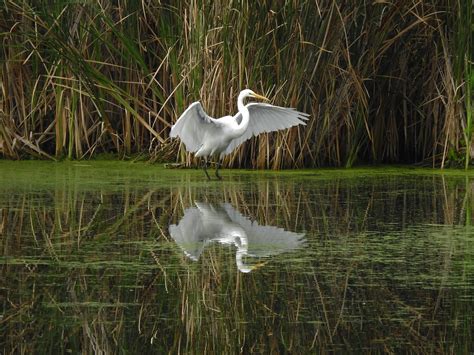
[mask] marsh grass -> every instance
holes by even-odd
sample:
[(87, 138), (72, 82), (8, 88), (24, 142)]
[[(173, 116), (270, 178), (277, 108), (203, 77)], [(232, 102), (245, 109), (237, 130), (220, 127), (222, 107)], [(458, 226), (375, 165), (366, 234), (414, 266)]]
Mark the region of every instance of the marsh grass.
[(0, 155), (9, 158), (84, 159), (102, 152), (112, 152), (123, 158), (140, 153), (157, 161), (176, 160), (190, 165), (194, 162), (179, 144), (168, 139), (169, 128), (191, 101), (200, 100), (213, 117), (236, 112), (235, 101), (240, 88), (250, 87), (272, 98), (275, 104), (295, 107), (312, 115), (308, 126), (279, 133), (263, 135), (246, 143), (225, 161), (226, 166), (267, 168), (310, 167), (327, 165), (351, 166), (359, 162), (426, 162), (434, 166), (463, 163), (469, 165), (472, 148), (472, 2), (459, 0), (372, 2), (323, 0), (297, 2), (284, 0), (275, 2), (180, 0), (171, 5), (155, 1), (122, 1), (114, 3), (99, 0), (86, 2), (55, 1), (53, 5), (44, 1), (6, 1), (1, 5), (0, 102)]

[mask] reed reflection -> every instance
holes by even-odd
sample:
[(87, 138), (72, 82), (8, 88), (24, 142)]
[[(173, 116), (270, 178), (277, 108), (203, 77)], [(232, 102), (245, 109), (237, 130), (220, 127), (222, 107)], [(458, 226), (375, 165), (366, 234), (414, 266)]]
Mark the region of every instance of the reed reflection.
[[(473, 243), (474, 201), (471, 177), (441, 176), (413, 176), (409, 170), (400, 175), (360, 176), (342, 172), (330, 177), (254, 177), (214, 184), (194, 184), (191, 178), (175, 175), (175, 181), (155, 183), (159, 176), (137, 183), (134, 170), (121, 176), (106, 168), (99, 184), (84, 182), (90, 172), (81, 167), (70, 169), (68, 164), (56, 172), (50, 181), (36, 179), (37, 169), (25, 176), (0, 185), (0, 242), (2, 265), (0, 276), (0, 347), (6, 353), (47, 353), (61, 343), (61, 352), (82, 353), (252, 353), (402, 352), (467, 353), (473, 343), (473, 313), (474, 247)], [(272, 256), (271, 261), (256, 271), (245, 274), (235, 271), (234, 257), (239, 256), (249, 269), (258, 264), (263, 256)], [(177, 244), (200, 262), (192, 264), (167, 231), (172, 223), (187, 239)], [(215, 216), (213, 234), (205, 234), (201, 214)], [(189, 211), (198, 210), (198, 217), (188, 217), (191, 232), (183, 234), (184, 217)], [(231, 227), (235, 229), (223, 247), (221, 238)], [(300, 250), (290, 248), (276, 237), (280, 233), (285, 242), (292, 241)], [(306, 231), (299, 239), (296, 234), (287, 231)], [(233, 214), (223, 206), (222, 201), (228, 202)], [(113, 184), (106, 179), (109, 175), (116, 177)], [(200, 212), (198, 205), (204, 205), (208, 209)], [(48, 176), (50, 169), (39, 175)], [(263, 234), (273, 237), (268, 242)], [(239, 222), (234, 213), (245, 221)]]
[(302, 248), (305, 244), (305, 234), (293, 232), (274, 226), (259, 225), (257, 221), (253, 221), (236, 210), (229, 203), (213, 204), (201, 202), (195, 202), (196, 207), (191, 207), (186, 209), (182, 218), (177, 225), (173, 224), (168, 227), (171, 236), (190, 259), (197, 261), (205, 248), (209, 244), (215, 242), (236, 247), (236, 263), (240, 272), (247, 273), (264, 264), (258, 263), (251, 264), (245, 260), (249, 258), (263, 258), (268, 257)]

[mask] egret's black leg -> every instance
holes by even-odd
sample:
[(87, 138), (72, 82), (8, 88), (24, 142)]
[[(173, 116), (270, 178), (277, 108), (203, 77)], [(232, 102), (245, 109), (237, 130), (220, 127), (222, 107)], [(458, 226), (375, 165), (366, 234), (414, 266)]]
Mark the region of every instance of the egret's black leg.
[(203, 169), (208, 179), (208, 180), (212, 180), (211, 179), (207, 171), (207, 159), (204, 159), (203, 165)]
[(218, 170), (219, 172), (220, 163), (218, 162), (220, 161), (216, 162), (216, 169), (215, 173), (216, 177), (220, 180), (222, 180), (222, 177), (220, 176)]

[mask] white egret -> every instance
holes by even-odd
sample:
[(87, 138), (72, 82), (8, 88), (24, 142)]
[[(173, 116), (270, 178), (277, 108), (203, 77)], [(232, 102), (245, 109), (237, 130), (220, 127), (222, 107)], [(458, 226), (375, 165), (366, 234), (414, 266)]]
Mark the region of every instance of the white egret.
[(237, 267), (242, 273), (247, 273), (262, 265), (261, 263), (252, 265), (245, 262), (245, 258), (263, 258), (296, 250), (306, 246), (305, 233), (296, 233), (274, 226), (259, 225), (258, 223), (241, 214), (228, 203), (216, 205), (200, 202), (195, 202), (196, 207), (191, 207), (186, 209), (182, 218), (177, 225), (173, 224), (169, 226), (170, 235), (182, 249), (186, 256), (195, 261), (199, 259), (206, 245), (215, 242), (226, 245), (234, 245), (236, 249), (236, 261)]
[(219, 159), (235, 150), (241, 143), (261, 133), (282, 130), (298, 125), (305, 125), (309, 115), (290, 108), (280, 107), (265, 103), (250, 103), (244, 106), (244, 99), (248, 97), (269, 101), (266, 97), (257, 94), (251, 90), (245, 89), (239, 93), (237, 104), (239, 112), (233, 116), (226, 116), (216, 119), (207, 115), (199, 101), (192, 103), (179, 118), (170, 130), (170, 137), (179, 137), (184, 144), (187, 151), (194, 153), (196, 157), (204, 157), (204, 170), (208, 179), (210, 179), (207, 169), (207, 157), (216, 157), (218, 161), (216, 165), (216, 178), (221, 179), (218, 171), (219, 167)]

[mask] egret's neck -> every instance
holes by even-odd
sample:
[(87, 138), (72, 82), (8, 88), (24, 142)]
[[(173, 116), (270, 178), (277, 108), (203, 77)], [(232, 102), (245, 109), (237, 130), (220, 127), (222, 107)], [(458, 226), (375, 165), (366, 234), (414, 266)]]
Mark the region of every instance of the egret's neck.
[(247, 110), (244, 104), (244, 100), (246, 96), (245, 94), (241, 93), (240, 93), (238, 97), (238, 99), (237, 103), (239, 112), (242, 112), (243, 110)]
[(237, 251), (236, 258), (236, 264), (239, 271), (243, 273), (248, 273), (252, 271), (254, 269), (250, 266), (248, 266), (244, 263), (243, 259), (243, 256), (245, 256), (245, 254), (241, 252)]
[(237, 246), (236, 257), (236, 261), (237, 267), (241, 272), (246, 273), (250, 272), (253, 268), (250, 266), (248, 266), (244, 263), (243, 258), (248, 252), (248, 242), (246, 233), (244, 232), (243, 234), (238, 237), (235, 241), (235, 245)]
[(244, 105), (244, 101), (245, 95), (240, 94), (238, 98), (238, 102), (237, 103), (239, 112), (242, 116), (242, 119), (240, 123), (237, 127), (237, 130), (234, 131), (235, 136), (238, 137), (242, 135), (246, 130), (248, 126), (249, 122), (249, 113), (248, 108)]

